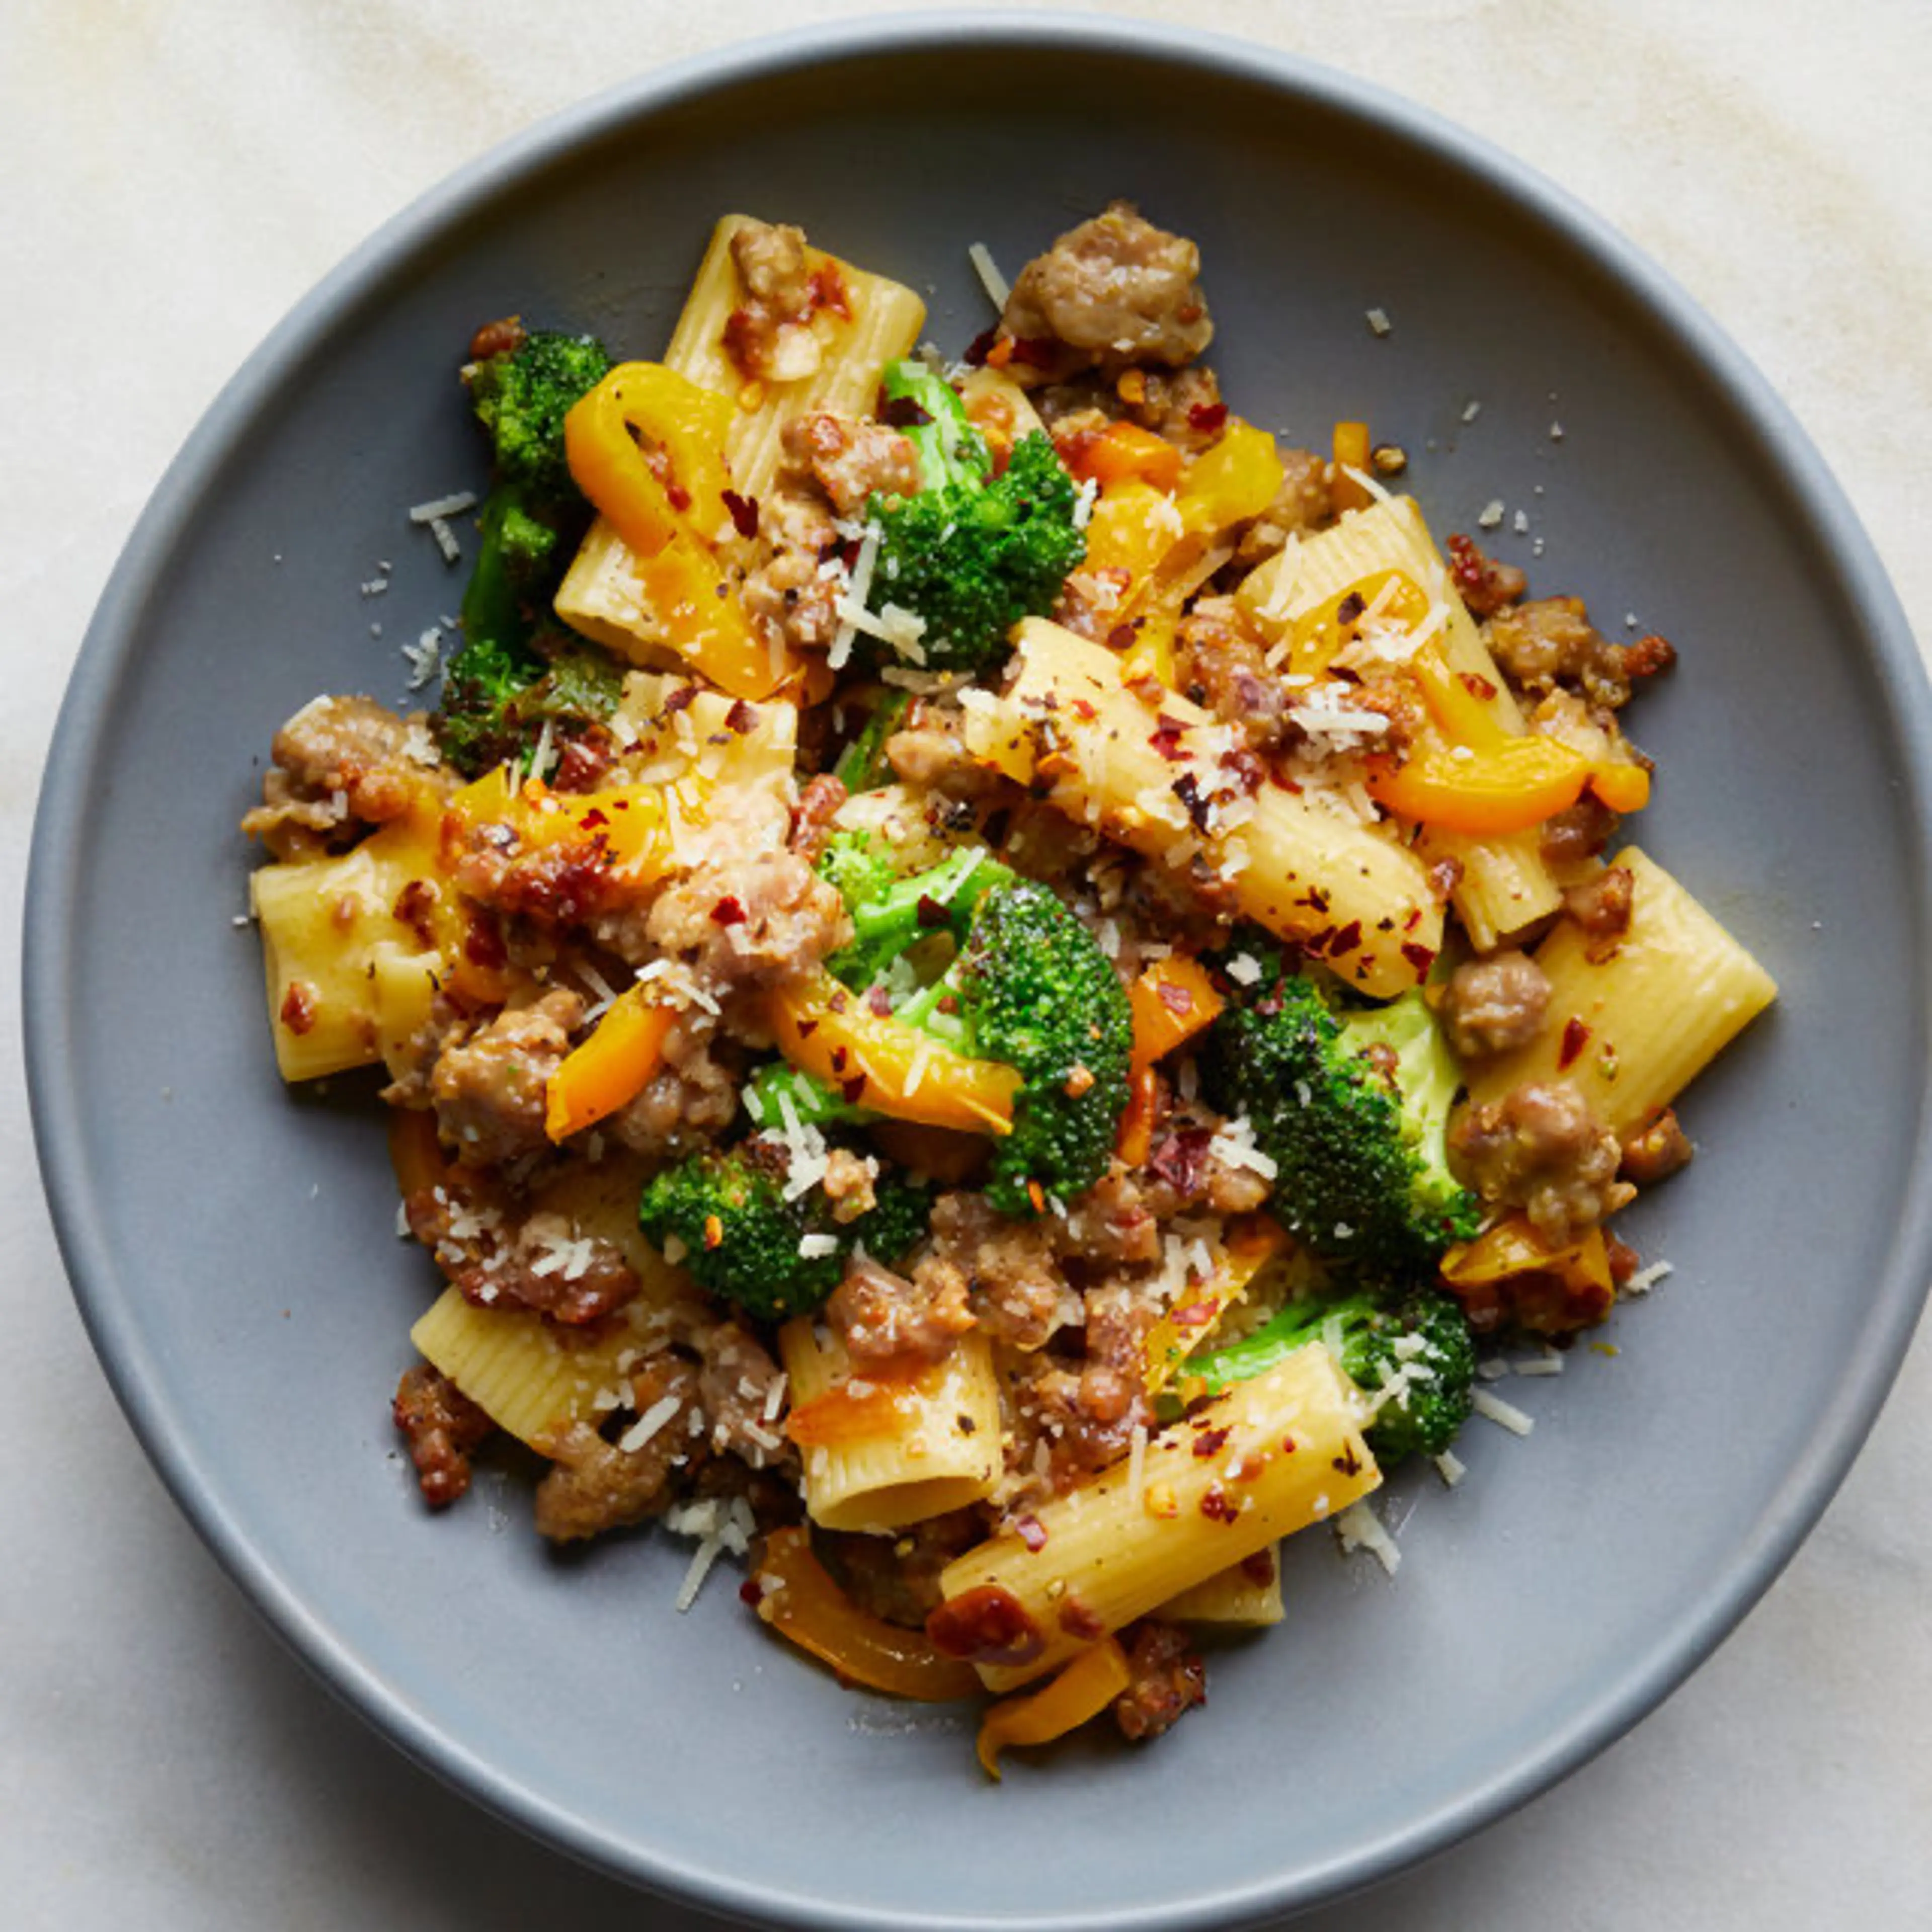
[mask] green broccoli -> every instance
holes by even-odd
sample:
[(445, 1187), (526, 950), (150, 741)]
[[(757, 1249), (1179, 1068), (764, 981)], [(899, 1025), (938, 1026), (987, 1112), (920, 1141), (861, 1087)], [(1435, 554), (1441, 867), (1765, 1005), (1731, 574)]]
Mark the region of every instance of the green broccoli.
[(910, 706), (911, 693), (902, 688), (882, 690), (862, 729), (841, 754), (834, 768), (834, 775), (844, 784), (848, 794), (872, 790), (890, 782), (892, 773), (884, 755), (885, 741), (899, 729)]
[(599, 649), (560, 625), (548, 614), (557, 586), (591, 518), (590, 507), (571, 478), (564, 448), (563, 419), (572, 405), (609, 369), (609, 357), (592, 338), (538, 332), (514, 349), (468, 366), (464, 378), (492, 451), (493, 482), (479, 520), (479, 550), (461, 606), (465, 646), (450, 663), (434, 724), (443, 754), (465, 776), (474, 776), (496, 763), (526, 755), (548, 724), (555, 739), (578, 735), (608, 715), (619, 697), (622, 674)]
[(904, 360), (889, 365), (884, 376), (885, 417), (910, 437), (920, 454), (922, 488), (910, 498), (874, 494), (866, 514), (881, 532), (872, 590), (875, 604), (894, 604), (925, 621), (920, 658), (926, 669), (976, 670), (999, 656), (1012, 626), (1024, 616), (1047, 614), (1085, 553), (1085, 538), (1076, 519), (1079, 493), (1046, 434), (1033, 431), (1015, 443), (1006, 470), (994, 478), (986, 443), (969, 423), (958, 394), (924, 363)]
[(1342, 1370), (1378, 1407), (1364, 1437), (1379, 1463), (1388, 1468), (1412, 1454), (1438, 1454), (1448, 1448), (1472, 1410), (1477, 1350), (1460, 1304), (1438, 1289), (1418, 1289), (1391, 1310), (1366, 1292), (1289, 1302), (1261, 1328), (1240, 1341), (1189, 1361), (1186, 1372), (1190, 1384), (1198, 1376), (1210, 1395), (1265, 1372), (1299, 1348), (1318, 1340), (1326, 1343)]
[(1288, 974), (1270, 951), (1268, 968), (1250, 993), (1230, 1003), (1209, 1033), (1200, 1060), (1208, 1098), (1223, 1112), (1248, 1118), (1257, 1144), (1275, 1165), (1271, 1208), (1286, 1227), (1319, 1255), (1354, 1262), (1394, 1278), (1429, 1274), (1451, 1241), (1472, 1238), (1480, 1225), (1478, 1201), (1452, 1174), (1445, 1157), (1447, 1120), (1460, 1081), (1457, 1064), (1419, 989), (1377, 1008), (1343, 1006), (1340, 993), (1313, 978)]
[(831, 971), (854, 989), (864, 991), (911, 947), (944, 930), (962, 942), (981, 896), (994, 886), (1012, 884), (1012, 872), (979, 845), (962, 845), (936, 866), (914, 875), (902, 878), (889, 856), (878, 850), (867, 833), (836, 832), (818, 862), (820, 874), (839, 890), (846, 902), (855, 937), (826, 962)]
[(655, 1245), (682, 1244), (683, 1264), (701, 1287), (758, 1318), (777, 1321), (813, 1312), (832, 1294), (856, 1246), (888, 1263), (898, 1262), (924, 1237), (930, 1215), (930, 1198), (924, 1187), (895, 1174), (875, 1183), (876, 1206), (850, 1222), (837, 1221), (819, 1184), (787, 1198), (788, 1155), (782, 1141), (760, 1136), (725, 1151), (708, 1150), (660, 1172), (644, 1188), (639, 1205), (639, 1226)]

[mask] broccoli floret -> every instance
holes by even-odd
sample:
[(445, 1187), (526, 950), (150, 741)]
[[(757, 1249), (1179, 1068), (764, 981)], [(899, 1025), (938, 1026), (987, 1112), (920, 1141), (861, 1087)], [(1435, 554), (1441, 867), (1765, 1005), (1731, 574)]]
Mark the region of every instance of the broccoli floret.
[(782, 1142), (758, 1138), (728, 1151), (706, 1150), (658, 1173), (644, 1189), (639, 1204), (639, 1224), (647, 1238), (662, 1247), (674, 1238), (683, 1246), (682, 1264), (702, 1288), (760, 1319), (781, 1320), (816, 1310), (836, 1289), (853, 1250), (861, 1243), (881, 1262), (896, 1262), (924, 1236), (929, 1217), (930, 1198), (925, 1188), (898, 1175), (881, 1178), (875, 1185), (876, 1206), (849, 1223), (836, 1220), (821, 1187), (815, 1185), (792, 1200), (785, 1198), (786, 1155)]
[(609, 357), (593, 339), (538, 332), (515, 349), (468, 366), (464, 374), (478, 416), (491, 442), (493, 484), (478, 521), (479, 550), (461, 607), (465, 646), (451, 663), (434, 725), (445, 758), (470, 777), (500, 761), (526, 757), (548, 724), (554, 738), (578, 734), (610, 712), (620, 694), (622, 674), (604, 652), (557, 623), (549, 609), (566, 567), (590, 520), (590, 507), (571, 479), (564, 448), (563, 420), (572, 405), (609, 369)]
[(1379, 1464), (1390, 1467), (1411, 1454), (1439, 1454), (1450, 1446), (1471, 1411), (1476, 1359), (1474, 1341), (1461, 1306), (1453, 1297), (1436, 1289), (1420, 1289), (1392, 1308), (1385, 1308), (1369, 1292), (1290, 1302), (1256, 1331), (1238, 1342), (1189, 1362), (1188, 1378), (1198, 1377), (1210, 1394), (1266, 1371), (1298, 1348), (1317, 1340), (1326, 1342), (1343, 1371), (1378, 1407), (1364, 1436)]
[(548, 521), (549, 512), (575, 506), (582, 500), (569, 472), (564, 440), (564, 421), (571, 407), (606, 375), (613, 364), (603, 346), (593, 338), (540, 331), (527, 334), (518, 348), (468, 365), (464, 374), (476, 413), (490, 440), (495, 480), (521, 492), (532, 514)]
[(968, 422), (958, 397), (939, 376), (920, 363), (890, 364), (885, 377), (888, 419), (904, 424), (921, 456), (922, 489), (910, 498), (874, 494), (866, 513), (880, 531), (873, 594), (924, 620), (921, 661), (928, 670), (976, 670), (999, 656), (1014, 623), (1052, 609), (1065, 580), (1084, 556), (1085, 537), (1075, 520), (1078, 492), (1046, 434), (1033, 431), (1015, 443), (1006, 470), (994, 478), (986, 444)]
[(857, 991), (869, 987), (895, 960), (921, 940), (946, 930), (962, 941), (981, 896), (994, 886), (1012, 882), (1012, 872), (980, 846), (962, 846), (938, 865), (916, 874), (902, 878), (889, 856), (880, 851), (867, 834), (836, 833), (819, 860), (819, 871), (844, 896), (854, 928), (854, 938), (826, 962), (835, 975)]
[(1224, 1112), (1249, 1119), (1258, 1145), (1276, 1166), (1270, 1205), (1278, 1220), (1318, 1254), (1356, 1263), (1394, 1278), (1428, 1274), (1451, 1241), (1472, 1238), (1479, 1227), (1479, 1204), (1452, 1174), (1446, 1160), (1447, 1120), (1460, 1081), (1456, 1063), (1419, 989), (1377, 1008), (1343, 1006), (1339, 994), (1311, 977), (1288, 974), (1274, 964), (1250, 994), (1226, 1008), (1209, 1034), (1201, 1063), (1209, 1100)]

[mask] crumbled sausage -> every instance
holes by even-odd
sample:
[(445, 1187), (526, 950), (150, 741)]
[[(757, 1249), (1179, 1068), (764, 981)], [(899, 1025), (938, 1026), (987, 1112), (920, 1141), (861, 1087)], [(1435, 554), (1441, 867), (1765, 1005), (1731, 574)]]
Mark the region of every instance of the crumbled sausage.
[(1526, 587), (1526, 578), (1519, 568), (1492, 560), (1466, 535), (1454, 534), (1448, 539), (1454, 584), (1466, 608), (1480, 622), (1520, 599)]
[(965, 1277), (956, 1266), (927, 1266), (910, 1280), (862, 1256), (855, 1256), (848, 1264), (841, 1282), (825, 1306), (824, 1319), (842, 1339), (854, 1364), (871, 1364), (899, 1357), (934, 1364), (949, 1355), (958, 1336), (974, 1326), (974, 1318), (968, 1305)]
[(814, 1540), (856, 1608), (899, 1627), (920, 1629), (941, 1600), (940, 1577), (948, 1563), (985, 1538), (987, 1528), (980, 1510), (968, 1507), (909, 1525), (889, 1539), (866, 1534), (819, 1532)]
[(1540, 853), (1546, 863), (1557, 871), (1574, 868), (1600, 854), (1616, 830), (1617, 816), (1592, 794), (1587, 794), (1574, 806), (1553, 815), (1543, 826), (1540, 840)]
[(1621, 1173), (1624, 1179), (1640, 1187), (1654, 1186), (1688, 1165), (1695, 1151), (1672, 1110), (1666, 1108), (1651, 1123), (1624, 1140), (1622, 1145)]
[(1459, 965), (1444, 987), (1439, 1014), (1450, 1046), (1465, 1060), (1502, 1053), (1526, 1045), (1541, 1029), (1550, 994), (1550, 980), (1534, 958), (1511, 949)]
[(263, 778), (263, 804), (244, 816), (243, 832), (262, 838), (277, 857), (301, 856), (314, 841), (355, 826), (388, 823), (403, 815), (422, 795), (426, 784), (446, 789), (449, 776), (441, 770), (419, 721), (404, 719), (367, 696), (317, 698), (291, 718), (274, 736), (272, 766)]
[(1066, 1290), (1046, 1228), (1042, 1222), (1011, 1220), (1000, 1214), (981, 1195), (952, 1191), (936, 1198), (931, 1220), (932, 1249), (914, 1267), (914, 1279), (934, 1303), (950, 1300), (956, 1277), (962, 1282), (973, 1315), (991, 1334), (1016, 1348), (1027, 1352), (1042, 1347), (1059, 1324)]
[(652, 944), (690, 968), (694, 980), (716, 999), (748, 988), (779, 989), (810, 977), (825, 957), (849, 940), (852, 928), (842, 898), (800, 854), (780, 848), (734, 854), (728, 858), (706, 858), (661, 894), (650, 910), (644, 930)]
[(466, 1167), (494, 1166), (545, 1147), (544, 1104), (548, 1080), (569, 1049), (569, 1035), (581, 1022), (585, 1002), (574, 992), (556, 988), (530, 1006), (506, 1010), (483, 1028), (447, 1046), (437, 1059), (429, 1084), (440, 1135)]
[[(539, 1533), (552, 1541), (580, 1540), (610, 1528), (643, 1522), (662, 1513), (670, 1498), (667, 1492), (676, 1457), (688, 1455), (692, 1438), (680, 1412), (633, 1450), (608, 1442), (589, 1424), (578, 1420), (538, 1444), (554, 1464), (536, 1487), (535, 1520)], [(631, 1402), (640, 1415), (669, 1396), (688, 1406), (695, 1394), (695, 1373), (689, 1364), (668, 1352), (650, 1358), (633, 1378)]]
[(823, 650), (831, 646), (841, 626), (837, 607), (840, 591), (838, 584), (820, 574), (816, 556), (805, 550), (785, 547), (747, 574), (740, 587), (740, 599), (746, 614), (768, 640), (789, 650)]
[(1485, 1200), (1523, 1207), (1538, 1232), (1554, 1243), (1564, 1244), (1626, 1202), (1634, 1190), (1616, 1180), (1622, 1152), (1616, 1135), (1596, 1119), (1573, 1082), (1560, 1080), (1522, 1084), (1499, 1100), (1470, 1108), (1450, 1130), (1450, 1146), (1467, 1168), (1469, 1180)]
[(1278, 451), (1284, 472), (1282, 481), (1270, 505), (1242, 534), (1237, 548), (1236, 562), (1252, 567), (1281, 550), (1291, 538), (1323, 527), (1334, 519), (1334, 507), (1328, 464), (1322, 457), (1307, 449), (1291, 448)]
[(445, 1508), (465, 1494), (471, 1480), (470, 1454), (491, 1435), (495, 1426), (488, 1414), (442, 1372), (426, 1364), (418, 1364), (404, 1372), (392, 1406), (394, 1423), (406, 1437), (424, 1500), (433, 1508)]
[(1188, 1635), (1177, 1625), (1150, 1616), (1120, 1634), (1131, 1675), (1129, 1686), (1115, 1699), (1112, 1708), (1120, 1731), (1129, 1740), (1140, 1741), (1161, 1736), (1189, 1709), (1205, 1702), (1205, 1664)]
[(774, 1420), (766, 1420), (778, 1407), (772, 1393), (782, 1373), (766, 1349), (746, 1330), (734, 1322), (724, 1322), (696, 1338), (703, 1359), (699, 1387), (700, 1399), (709, 1422), (708, 1440), (713, 1450), (734, 1454), (756, 1469), (790, 1460), (794, 1453)]
[[(1583, 600), (1571, 596), (1532, 600), (1495, 613), (1484, 626), (1484, 639), (1500, 668), (1519, 688), (1540, 694), (1558, 688), (1576, 692), (1595, 706), (1614, 710), (1628, 702), (1631, 690), (1630, 650), (1603, 637), (1590, 622)], [(1655, 640), (1648, 640), (1638, 662), (1646, 667), (1645, 675), (1661, 668)]]
[(675, 1018), (660, 1048), (659, 1065), (640, 1091), (600, 1125), (626, 1148), (647, 1158), (672, 1161), (694, 1152), (729, 1126), (738, 1108), (738, 1084), (734, 1072), (717, 1046), (716, 1022), (700, 1011), (686, 1011)]
[(1565, 914), (1578, 925), (1592, 943), (1588, 950), (1594, 958), (1607, 952), (1628, 929), (1633, 904), (1634, 875), (1627, 867), (1615, 866), (1605, 868), (1593, 878), (1567, 889), (1563, 894)]
[(842, 290), (829, 302), (824, 286), (810, 267), (803, 232), (795, 226), (751, 220), (734, 232), (729, 247), (746, 300), (728, 317), (723, 339), (727, 352), (742, 374), (754, 380), (787, 382), (809, 376), (820, 367), (823, 351), (809, 325), (817, 308), (843, 303)]
[(1148, 224), (1128, 202), (1118, 202), (1060, 238), (1047, 252), (1027, 264), (1013, 284), (1002, 316), (1001, 332), (1018, 344), (1057, 345), (1052, 373), (1061, 377), (1092, 365), (1108, 370), (1148, 363), (1178, 366), (1193, 362), (1207, 346), (1214, 332), (1198, 282), (1199, 255), (1194, 243)]
[(841, 516), (850, 517), (862, 509), (874, 492), (904, 497), (918, 494), (922, 481), (916, 449), (910, 440), (888, 425), (830, 410), (820, 410), (793, 420), (784, 429), (783, 441), (787, 455), (809, 470)]

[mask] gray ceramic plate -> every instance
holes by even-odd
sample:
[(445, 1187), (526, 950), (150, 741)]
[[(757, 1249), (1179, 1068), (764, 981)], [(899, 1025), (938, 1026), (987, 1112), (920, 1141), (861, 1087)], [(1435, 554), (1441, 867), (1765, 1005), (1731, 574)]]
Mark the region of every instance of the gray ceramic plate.
[[(63, 715), (38, 824), (28, 930), (28, 1036), (44, 1166), (76, 1291), (108, 1372), (167, 1484), (219, 1556), (300, 1655), (404, 1749), (506, 1817), (610, 1870), (717, 1906), (829, 1925), (1196, 1926), (1326, 1898), (1443, 1846), (1571, 1769), (1663, 1697), (1742, 1615), (1819, 1514), (1879, 1406), (1918, 1312), (1931, 1240), (1925, 1192), (1927, 698), (1913, 646), (1870, 550), (1815, 454), (1740, 356), (1658, 272), (1546, 184), (1471, 138), (1350, 80), (1240, 48), (1126, 26), (1006, 20), (881, 24), (737, 52), (620, 88), (486, 157), (389, 226), (302, 304), (237, 377), (169, 473), (102, 600)], [(1512, 1385), (1539, 1424), (1528, 1443), (1473, 1424), (1464, 1486), (1398, 1481), (1399, 1578), (1312, 1537), (1292, 1553), (1288, 1624), (1214, 1659), (1212, 1706), (1147, 1753), (1078, 1740), (988, 1787), (972, 1765), (968, 1725), (854, 1696), (763, 1636), (718, 1575), (690, 1615), (671, 1611), (686, 1548), (637, 1538), (560, 1562), (538, 1546), (519, 1479), (429, 1521), (394, 1450), (386, 1406), (430, 1282), (420, 1256), (398, 1242), (380, 1123), (354, 1094), (290, 1096), (272, 1071), (236, 824), (274, 725), (317, 690), (402, 691), (398, 645), (459, 595), (403, 507), (482, 478), (452, 365), (472, 324), (505, 311), (596, 328), (637, 353), (660, 346), (714, 214), (740, 207), (801, 222), (827, 247), (933, 291), (933, 335), (959, 346), (988, 320), (964, 255), (976, 238), (1009, 266), (1117, 194), (1202, 243), (1226, 392), (1262, 422), (1318, 442), (1336, 415), (1362, 416), (1416, 452), (1412, 481), (1438, 529), (1468, 528), (1492, 497), (1532, 516), (1538, 586), (1582, 593), (1613, 629), (1627, 610), (1679, 641), (1682, 670), (1640, 713), (1664, 776), (1642, 836), (1776, 972), (1784, 1000), (1694, 1094), (1697, 1166), (1630, 1216), (1642, 1246), (1676, 1265), (1666, 1291), (1615, 1319), (1616, 1358), (1579, 1350), (1562, 1380)], [(354, 586), (388, 557), (394, 586), (373, 610)]]

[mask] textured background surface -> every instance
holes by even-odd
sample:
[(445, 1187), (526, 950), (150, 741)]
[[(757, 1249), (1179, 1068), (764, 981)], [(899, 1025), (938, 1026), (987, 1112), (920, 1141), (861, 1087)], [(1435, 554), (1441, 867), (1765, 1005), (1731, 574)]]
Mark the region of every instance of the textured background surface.
[[(553, 5), (535, 45), (507, 0), (202, 7), (14, 2), (0, 26), (0, 241), (17, 353), (0, 364), (0, 509), (15, 586), (4, 649), (14, 700), (0, 714), (0, 885), (17, 906), (35, 785), (68, 664), (118, 548), (163, 466), (225, 378), (292, 301), (370, 230), (461, 161), (534, 118), (622, 76), (744, 34), (867, 10), (762, 0), (723, 15), (663, 4)], [(0, 1497), (0, 1893), (25, 1926), (506, 1928), (596, 1916), (674, 1928), (709, 1922), (645, 1903), (502, 1829), (411, 1768), (314, 1687), (260, 1628), (160, 1492), (119, 1417), (74, 1315), (38, 1193), (17, 1077), (0, 1114), (13, 1377), (0, 1430), (14, 1479)], [(1242, 6), (1214, 0), (1185, 9), (1192, 22), (1307, 53), (1412, 96), (1500, 142), (1582, 197), (1674, 273), (1755, 358), (1816, 440), (1864, 518), (1922, 638), (1932, 638), (1932, 140), (1924, 121), (1932, 51), (1915, 0), (1708, 7), (1424, 0)], [(1353, 1905), (1298, 1922), (1320, 1932), (1403, 1932), (1481, 1924), (1495, 1932), (1905, 1926), (1932, 1918), (1932, 1769), (1921, 1742), (1932, 1720), (1932, 1539), (1918, 1477), (1932, 1456), (1932, 1353), (1921, 1342), (1860, 1464), (1806, 1550), (1730, 1644), (1664, 1708), (1573, 1780), (1469, 1844)], [(19, 1064), (12, 958), (0, 1020)], [(1174, 0), (1115, 11), (1178, 19)]]

